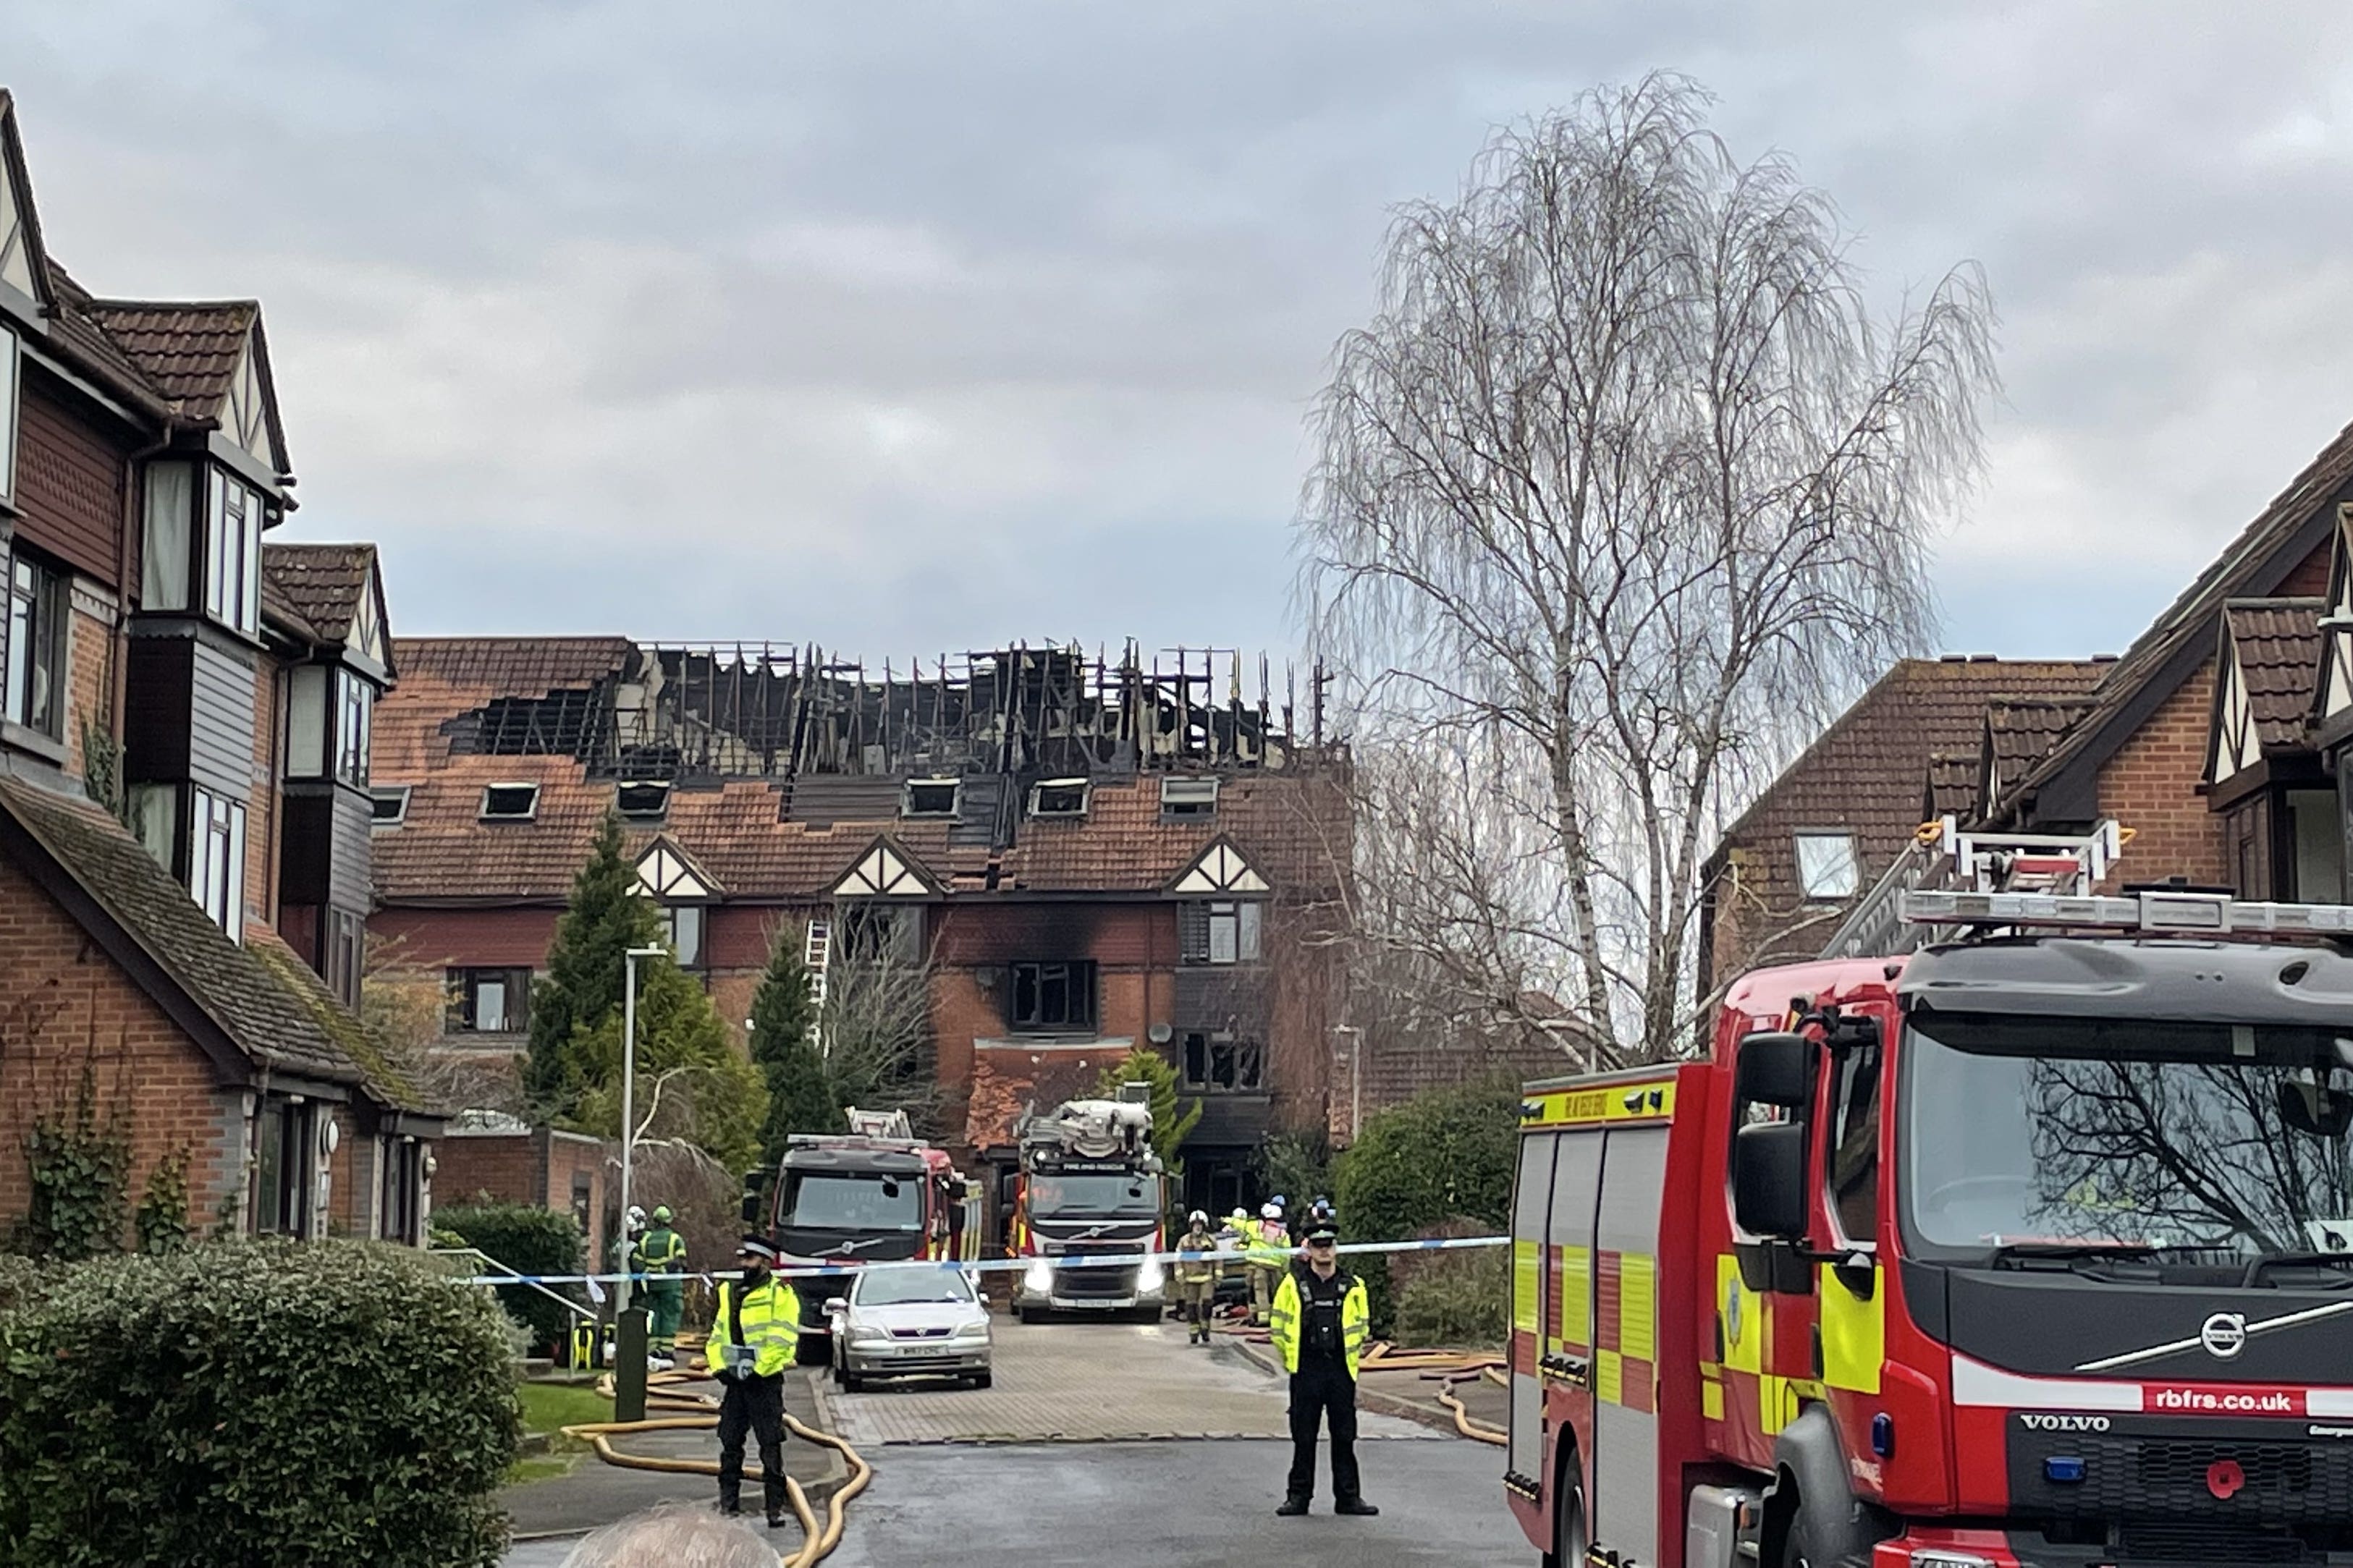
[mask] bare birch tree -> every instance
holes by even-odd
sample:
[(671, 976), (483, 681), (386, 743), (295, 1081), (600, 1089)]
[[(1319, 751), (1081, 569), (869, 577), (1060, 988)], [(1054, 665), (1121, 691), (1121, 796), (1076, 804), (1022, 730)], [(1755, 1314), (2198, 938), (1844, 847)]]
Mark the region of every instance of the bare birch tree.
[(1523, 905), (1514, 941), (1559, 944), (1566, 999), (1588, 1026), (1644, 1058), (1668, 1054), (1683, 1039), (1702, 860), (1726, 813), (1892, 657), (1921, 644), (1932, 620), (1926, 549), (1980, 465), (1979, 405), (1994, 389), (1991, 306), (1978, 272), (1964, 265), (1887, 321), (1869, 309), (1834, 205), (1777, 153), (1743, 165), (1705, 125), (1708, 96), (1684, 79), (1659, 75), (1493, 138), (1455, 201), (1403, 207), (1386, 245), (1376, 319), (1342, 338), (1314, 422), (1320, 452), (1305, 489), (1297, 547), (1313, 636), (1361, 682), (1367, 735), (1413, 759), (1441, 744), (1486, 760), (1482, 794), (1544, 846), (1546, 886)]

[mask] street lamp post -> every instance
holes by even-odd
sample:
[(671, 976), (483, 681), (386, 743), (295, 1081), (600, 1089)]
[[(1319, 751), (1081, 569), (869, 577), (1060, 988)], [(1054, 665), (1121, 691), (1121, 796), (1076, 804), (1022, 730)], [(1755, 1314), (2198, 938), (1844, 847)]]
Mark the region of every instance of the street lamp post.
[(668, 955), (668, 949), (656, 946), (625, 950), (625, 1002), (620, 1209), (623, 1225), (624, 1249), (617, 1298), (617, 1311), (626, 1311), (630, 1304), (633, 1270), (629, 1267), (627, 1241), (629, 1211), (632, 1196), (632, 1155), (635, 1133), (634, 1116), (634, 1055), (637, 1037), (636, 1026), (638, 960)]

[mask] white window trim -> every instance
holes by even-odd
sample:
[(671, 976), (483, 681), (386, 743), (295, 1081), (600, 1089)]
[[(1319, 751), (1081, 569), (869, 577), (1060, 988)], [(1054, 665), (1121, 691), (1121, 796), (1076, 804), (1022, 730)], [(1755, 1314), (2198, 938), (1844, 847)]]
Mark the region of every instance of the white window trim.
[[(1802, 899), (1810, 903), (1835, 903), (1857, 896), (1862, 890), (1862, 877), (1859, 837), (1850, 828), (1824, 827), (1795, 829), (1792, 834), (1793, 864)], [(1845, 846), (1845, 860), (1849, 883), (1842, 890), (1817, 891), (1808, 874), (1804, 847), (1809, 841), (1841, 841)]]
[(369, 793), (375, 801), (397, 799), (397, 810), (389, 817), (375, 816), (372, 809), (371, 825), (377, 829), (394, 828), (404, 825), (411, 796), (412, 786), (407, 784), (392, 785), (371, 785)]
[[(540, 795), (540, 784), (533, 781), (509, 781), (485, 784), (478, 806), (478, 820), (489, 822), (534, 822)], [(490, 807), (492, 791), (518, 789), (530, 791), (530, 805), (528, 810), (519, 813), (491, 813)]]

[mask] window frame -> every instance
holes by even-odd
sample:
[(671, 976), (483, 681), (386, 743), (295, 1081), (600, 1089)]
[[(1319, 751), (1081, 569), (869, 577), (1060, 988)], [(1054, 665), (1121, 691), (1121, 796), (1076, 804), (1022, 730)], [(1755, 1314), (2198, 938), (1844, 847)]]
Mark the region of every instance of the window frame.
[[(659, 822), (665, 819), (672, 788), (670, 782), (660, 780), (625, 780), (615, 783), (615, 813), (625, 820), (636, 822)], [(649, 807), (641, 797), (636, 805), (630, 805), (626, 791), (659, 791), (659, 796)]]
[(260, 490), (216, 465), (208, 466), (200, 554), (202, 566), (202, 611), (206, 617), (247, 638), (259, 638), (259, 562), (261, 534), (266, 525), (267, 499)]
[[(1859, 837), (1852, 828), (1839, 827), (1799, 828), (1792, 832), (1793, 868), (1800, 897), (1809, 904), (1835, 904), (1858, 896), (1862, 890), (1862, 875)], [(1841, 841), (1845, 847), (1844, 864), (1847, 875), (1843, 891), (1817, 891), (1808, 873), (1806, 849), (1808, 843), (1834, 841)]]
[(1183, 822), (1213, 819), (1219, 813), (1221, 780), (1216, 775), (1173, 774), (1162, 776), (1159, 788), (1160, 818), (1165, 822)]
[[(64, 738), (66, 710), (71, 702), (70, 572), (26, 549), (20, 543), (0, 559), (6, 565), (0, 581), (6, 601), (5, 631), (0, 631), (0, 719), (24, 732), (60, 743)], [(39, 710), (34, 708), (36, 679), (46, 679)]]
[[(708, 905), (700, 901), (656, 902), (657, 916), (661, 924), (663, 939), (679, 968), (685, 971), (700, 971), (708, 967), (709, 941)], [(691, 923), (694, 934), (691, 952), (681, 947), (679, 933), (681, 927)]]
[[(1099, 969), (1095, 960), (1030, 961), (1014, 961), (1007, 965), (1004, 1015), (1008, 1034), (1094, 1037), (1100, 1022)], [(1059, 987), (1062, 1001), (1060, 1022), (1050, 1017), (1047, 1001), (1050, 987)], [(1020, 1005), (1026, 971), (1031, 1002), (1026, 1017)], [(1072, 1022), (1072, 1004), (1083, 997), (1084, 1020)]]
[(198, 906), (233, 941), (241, 942), (244, 920), (248, 805), (197, 785), (191, 789), (185, 832), (187, 867), (186, 886)]
[(251, 1194), (252, 1235), (306, 1238), (310, 1234), (313, 1166), (311, 1153), (315, 1135), (315, 1105), (305, 1100), (270, 1098), (263, 1101), (255, 1117), (254, 1167)]
[[(1832, 1236), (1844, 1248), (1874, 1248), (1880, 1215), (1879, 1190), (1886, 1107), (1886, 1057), (1882, 1030), (1862, 1043), (1822, 1051), (1828, 1076), (1824, 1101), (1826, 1115), (1820, 1143), (1820, 1186), (1822, 1205), (1829, 1215)], [(1868, 1180), (1850, 1193), (1868, 1205), (1868, 1220), (1860, 1235), (1851, 1229), (1840, 1186), (1840, 1163), (1857, 1130), (1848, 1126), (1856, 1089), (1868, 1086), (1867, 1116), (1868, 1143), (1857, 1150), (1864, 1156)]]
[[(487, 784), (483, 787), (478, 808), (478, 820), (484, 822), (531, 822), (535, 820), (541, 785), (536, 781), (511, 781)], [(491, 807), (494, 791), (522, 790), (529, 792), (529, 804), (524, 811), (492, 813)]]
[(414, 1247), (421, 1240), (418, 1222), (421, 1215), (423, 1145), (412, 1136), (386, 1134), (378, 1142), (380, 1163), (377, 1239)]
[[(445, 1037), (477, 1036), (505, 1037), (529, 1033), (533, 970), (514, 965), (451, 965), (445, 974), (446, 1001), (443, 1031)], [(494, 980), (503, 987), (501, 1028), (482, 1028), (478, 1024), (480, 985)]]
[(16, 474), (21, 446), (22, 371), (23, 352), (20, 339), (13, 330), (0, 329), (0, 354), (5, 354), (5, 364), (0, 364), (0, 400), (5, 400), (5, 406), (0, 406), (0, 501), (13, 508), (17, 500)]
[[(404, 784), (390, 785), (369, 785), (369, 791), (372, 800), (371, 825), (374, 829), (396, 828), (404, 826), (414, 786)], [(387, 801), (396, 803), (390, 816), (385, 815), (382, 808)]]
[[(962, 778), (955, 776), (908, 778), (902, 787), (900, 816), (904, 818), (938, 819), (955, 818), (960, 816), (962, 802)], [(947, 793), (947, 804), (944, 808), (934, 805), (919, 808), (916, 803), (918, 790), (936, 791), (944, 788)]]
[[(1033, 819), (1058, 820), (1083, 819), (1090, 814), (1092, 800), (1092, 781), (1082, 776), (1040, 780), (1031, 785), (1028, 802), (1028, 816)], [(1056, 799), (1071, 800), (1074, 792), (1075, 804), (1062, 805), (1051, 809), (1045, 808), (1050, 792)]]
[(331, 708), (331, 776), (362, 790), (368, 787), (372, 761), (374, 685), (346, 666), (332, 666), (329, 687)]
[(1179, 1086), (1187, 1092), (1210, 1095), (1269, 1093), (1266, 1072), (1267, 1051), (1264, 1041), (1237, 1037), (1229, 1031), (1195, 1030), (1185, 1035), (1178, 1064)]

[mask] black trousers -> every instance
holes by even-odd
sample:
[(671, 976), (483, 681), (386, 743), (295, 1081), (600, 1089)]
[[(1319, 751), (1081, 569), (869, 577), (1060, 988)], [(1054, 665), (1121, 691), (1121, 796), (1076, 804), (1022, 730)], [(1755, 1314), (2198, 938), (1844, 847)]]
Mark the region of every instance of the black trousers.
[(1359, 1473), (1354, 1447), (1356, 1432), (1356, 1385), (1343, 1361), (1303, 1358), (1298, 1372), (1291, 1376), (1289, 1415), (1294, 1454), (1288, 1479), (1288, 1494), (1304, 1500), (1314, 1496), (1318, 1426), (1328, 1420), (1332, 1445), (1332, 1478), (1335, 1500), (1352, 1500), (1361, 1497)]
[(781, 1376), (741, 1378), (724, 1383), (718, 1424), (721, 1450), (719, 1485), (722, 1508), (732, 1511), (739, 1507), (747, 1431), (756, 1438), (762, 1468), (765, 1508), (770, 1516), (781, 1515), (790, 1508), (782, 1450), (785, 1426)]

